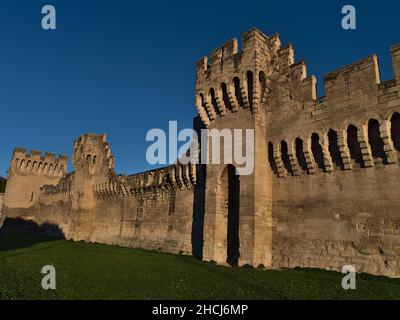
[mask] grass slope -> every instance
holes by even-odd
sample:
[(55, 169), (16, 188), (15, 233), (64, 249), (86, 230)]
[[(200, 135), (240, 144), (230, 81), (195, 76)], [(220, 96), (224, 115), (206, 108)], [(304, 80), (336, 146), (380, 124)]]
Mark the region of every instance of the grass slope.
[[(269, 271), (246, 268), (229, 268), (201, 262), (192, 257), (174, 255), (95, 244), (62, 240), (36, 235), (1, 235), (0, 240), (0, 299), (400, 299), (400, 280), (364, 275), (357, 275), (357, 290), (345, 290), (341, 288), (342, 273), (305, 269), (278, 271)], [(57, 272), (57, 289), (46, 291), (41, 288), (41, 281), (43, 276), (40, 272), (43, 265), (54, 265)]]

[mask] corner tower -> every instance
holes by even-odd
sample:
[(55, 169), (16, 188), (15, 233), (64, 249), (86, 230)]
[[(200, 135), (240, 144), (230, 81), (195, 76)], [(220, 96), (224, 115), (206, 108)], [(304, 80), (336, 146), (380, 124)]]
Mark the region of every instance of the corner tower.
[(64, 156), (57, 157), (52, 153), (44, 153), (44, 157), (40, 151), (33, 150), (28, 154), (25, 148), (16, 148), (13, 153), (8, 173), (8, 179), (6, 187), (4, 203), (6, 209), (19, 208), (28, 208), (36, 204), (40, 193), (40, 188), (44, 185), (56, 185), (66, 173), (68, 162), (68, 157)]

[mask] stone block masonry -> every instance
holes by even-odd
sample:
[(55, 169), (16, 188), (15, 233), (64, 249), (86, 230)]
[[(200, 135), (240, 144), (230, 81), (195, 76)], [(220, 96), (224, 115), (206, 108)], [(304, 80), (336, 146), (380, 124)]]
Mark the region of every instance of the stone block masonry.
[(10, 218), (22, 218), (36, 223), (56, 225), (68, 239), (89, 241), (182, 254), (192, 254), (220, 264), (262, 266), (266, 268), (309, 267), (339, 270), (345, 265), (353, 265), (357, 271), (400, 278), (400, 45), (391, 46), (394, 80), (381, 82), (377, 59), (374, 55), (324, 75), (325, 97), (316, 97), (316, 76), (308, 76), (305, 61), (295, 62), (293, 45), (282, 46), (278, 35), (267, 36), (255, 28), (243, 34), (241, 50), (237, 39), (231, 40), (198, 61), (196, 69), (195, 104), (198, 114), (194, 123), (195, 129), (253, 129), (255, 136), (254, 173), (247, 176), (235, 176), (235, 169), (239, 163), (198, 165), (177, 163), (168, 167), (128, 176), (118, 174), (114, 168), (114, 160), (105, 135), (87, 134), (81, 136), (73, 144), (73, 172), (66, 173), (67, 158), (33, 151), (28, 155), (24, 149), (16, 149), (12, 156), (4, 199), (3, 211)]

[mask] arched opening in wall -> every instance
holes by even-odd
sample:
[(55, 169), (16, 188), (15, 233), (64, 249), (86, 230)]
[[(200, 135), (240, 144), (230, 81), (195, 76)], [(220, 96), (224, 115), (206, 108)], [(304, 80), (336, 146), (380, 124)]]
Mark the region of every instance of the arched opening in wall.
[(296, 138), (295, 143), (296, 153), (296, 157), (298, 161), (299, 166), (302, 170), (307, 172), (308, 171), (307, 166), (307, 164), (304, 152), (304, 147), (303, 140), (300, 138)]
[(32, 170), (36, 170), (37, 168), (37, 161), (34, 161), (32, 166)]
[(361, 167), (364, 165), (363, 162), (362, 154), (360, 145), (358, 141), (358, 131), (356, 127), (354, 125), (350, 124), (347, 129), (347, 144), (350, 154), (351, 159), (357, 164)]
[(246, 75), (247, 81), (247, 88), (249, 104), (250, 108), (252, 108), (253, 102), (253, 93), (254, 83), (253, 74), (251, 71), (247, 71)]
[(240, 255), (239, 250), (240, 245), (239, 236), (239, 216), (240, 194), (240, 182), (239, 177), (236, 173), (236, 168), (232, 165), (225, 166), (225, 168), (221, 176), (219, 184), (220, 188), (217, 197), (220, 201), (219, 206), (220, 213), (223, 216), (227, 216), (227, 236), (226, 240), (227, 248), (227, 255), (226, 262), (229, 264), (234, 266), (238, 264), (239, 256)]
[(341, 156), (340, 149), (338, 143), (338, 135), (336, 131), (332, 129), (330, 129), (328, 133), (328, 140), (329, 144), (328, 148), (332, 159), (333, 164), (338, 168), (342, 170), (344, 169), (344, 165), (343, 160)]
[(387, 164), (387, 159), (386, 154), (384, 151), (384, 144), (382, 139), (380, 136), (379, 122), (375, 119), (370, 119), (368, 123), (368, 139), (371, 149), (372, 156), (377, 159), (377, 164), (382, 163)]
[(262, 71), (259, 72), (260, 91), (260, 99), (259, 103), (262, 104), (264, 99), (265, 92), (266, 86), (266, 76), (264, 72)]
[(32, 168), (32, 163), (29, 159), (27, 162), (27, 170), (31, 170)]
[(53, 173), (53, 164), (50, 164), (49, 167), (49, 173)]
[(208, 110), (205, 105), (205, 99), (203, 94), (201, 93), (200, 92), (199, 96), (201, 100), (201, 105), (208, 117), (210, 117), (209, 111)]
[(97, 158), (96, 154), (93, 158), (93, 164), (96, 164)]
[(291, 165), (288, 153), (288, 147), (286, 141), (282, 140), (281, 143), (281, 155), (282, 161), (286, 170), (289, 174), (292, 174), (293, 172), (292, 165)]
[(239, 105), (242, 106), (243, 106), (243, 101), (240, 86), (240, 81), (238, 77), (235, 77), (233, 80), (235, 91), (235, 96)]
[(274, 174), (278, 175), (278, 171), (276, 163), (274, 157), (274, 148), (272, 143), (270, 142), (268, 142), (268, 158), (270, 167)]
[(220, 114), (219, 112), (218, 105), (216, 99), (215, 90), (212, 88), (210, 88), (210, 93), (211, 103), (216, 114)]
[(46, 162), (43, 167), (43, 172), (46, 172), (48, 169), (48, 165)]
[(25, 168), (25, 160), (23, 159), (20, 164), (20, 165), (19, 169), (22, 170), (26, 169)]
[(91, 156), (89, 153), (86, 158), (88, 164), (92, 164), (91, 163), (92, 159), (91, 161)]
[(311, 137), (311, 148), (314, 159), (319, 169), (320, 168), (322, 171), (325, 168), (324, 163), (322, 147), (321, 147), (319, 135), (317, 133), (313, 133)]
[(396, 113), (393, 114), (391, 118), (391, 135), (394, 147), (397, 151), (400, 151), (400, 114), (396, 112)]
[(221, 88), (223, 101), (225, 105), (228, 110), (232, 110), (232, 107), (229, 100), (228, 94), (227, 87), (226, 83), (222, 82), (224, 83), (221, 83)]

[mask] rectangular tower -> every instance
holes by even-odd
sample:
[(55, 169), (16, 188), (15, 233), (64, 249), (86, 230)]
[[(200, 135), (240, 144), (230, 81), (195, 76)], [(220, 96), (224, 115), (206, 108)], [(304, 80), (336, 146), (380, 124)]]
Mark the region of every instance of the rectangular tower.
[[(267, 155), (265, 110), (263, 110), (263, 99), (267, 91), (267, 77), (272, 71), (273, 66), (271, 62), (279, 46), (278, 39), (274, 37), (268, 37), (255, 28), (243, 34), (241, 51), (238, 50), (238, 43), (236, 39), (231, 40), (221, 47), (212, 51), (210, 61), (206, 56), (197, 63), (196, 96), (196, 105), (200, 118), (209, 130), (209, 135), (214, 137), (209, 139), (209, 161), (206, 174), (203, 259), (220, 263), (260, 266), (271, 266), (272, 228), (271, 201), (271, 174), (267, 167)], [(242, 159), (233, 155), (238, 154), (246, 157), (248, 173), (235, 176), (235, 170), (243, 167)], [(216, 161), (219, 157), (220, 163)], [(219, 152), (219, 156), (214, 153)]]

